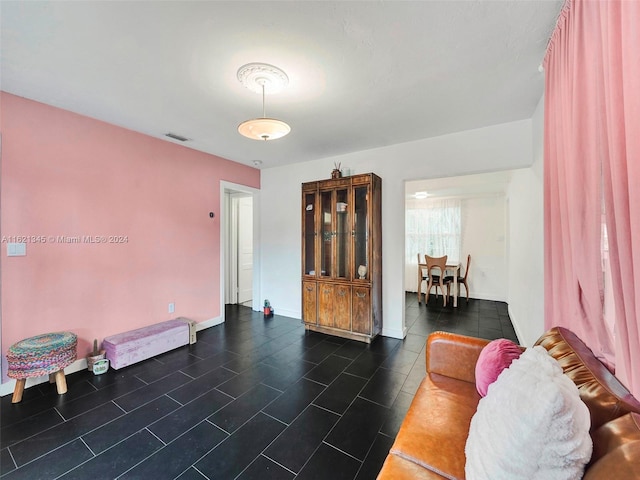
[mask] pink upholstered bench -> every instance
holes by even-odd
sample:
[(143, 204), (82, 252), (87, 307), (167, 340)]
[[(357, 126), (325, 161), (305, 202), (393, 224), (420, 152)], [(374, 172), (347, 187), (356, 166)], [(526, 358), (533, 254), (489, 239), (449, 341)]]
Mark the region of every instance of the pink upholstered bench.
[(175, 319), (104, 338), (103, 347), (113, 369), (125, 367), (190, 343), (190, 327), (189, 322), (181, 319)]

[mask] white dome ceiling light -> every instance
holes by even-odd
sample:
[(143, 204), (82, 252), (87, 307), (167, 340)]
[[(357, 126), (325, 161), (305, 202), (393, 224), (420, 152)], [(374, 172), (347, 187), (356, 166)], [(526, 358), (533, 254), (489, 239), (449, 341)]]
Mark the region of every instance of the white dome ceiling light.
[(247, 138), (266, 141), (280, 138), (288, 134), (291, 129), (289, 125), (280, 120), (266, 117), (265, 102), (265, 94), (270, 94), (280, 92), (288, 83), (288, 78), (284, 71), (272, 65), (260, 63), (251, 63), (243, 66), (238, 70), (237, 75), (238, 80), (247, 88), (252, 91), (258, 93), (262, 93), (263, 115), (262, 117), (245, 121), (238, 126), (238, 132)]

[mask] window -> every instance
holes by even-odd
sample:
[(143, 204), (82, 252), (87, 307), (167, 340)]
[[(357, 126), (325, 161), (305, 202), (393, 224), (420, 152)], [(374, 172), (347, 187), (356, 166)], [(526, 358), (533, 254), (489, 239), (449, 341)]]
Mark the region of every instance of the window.
[(439, 256), (448, 255), (450, 259), (459, 260), (461, 248), (461, 199), (416, 199), (407, 202), (405, 223), (406, 227), (405, 236), (405, 264), (417, 264), (417, 254), (433, 256)]

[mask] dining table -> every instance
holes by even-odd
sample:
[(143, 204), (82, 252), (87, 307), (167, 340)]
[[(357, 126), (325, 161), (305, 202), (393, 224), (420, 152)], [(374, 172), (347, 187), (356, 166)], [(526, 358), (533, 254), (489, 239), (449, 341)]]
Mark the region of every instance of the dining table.
[[(453, 294), (454, 298), (453, 303), (453, 307), (458, 307), (458, 295), (459, 291), (458, 282), (458, 277), (460, 272), (461, 266), (461, 261), (453, 261), (447, 260), (445, 274), (446, 276), (446, 272), (453, 276)], [(418, 299), (420, 299), (421, 291), (421, 282), (423, 281), (423, 277), (422, 272), (427, 269), (427, 263), (418, 263)], [(427, 301), (429, 292), (426, 293), (425, 304)]]

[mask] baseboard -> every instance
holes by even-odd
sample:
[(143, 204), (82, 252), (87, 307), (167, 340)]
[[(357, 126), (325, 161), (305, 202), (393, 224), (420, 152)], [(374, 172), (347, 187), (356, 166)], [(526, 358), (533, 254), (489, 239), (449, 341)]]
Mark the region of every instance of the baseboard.
[[(481, 292), (471, 291), (471, 295), (470, 298), (478, 300), (485, 300), (497, 302), (502, 302), (507, 303), (507, 299), (502, 296), (496, 295), (489, 293), (485, 293)], [(459, 296), (459, 300), (462, 299), (466, 301), (466, 295)]]
[(508, 311), (511, 323), (513, 327), (517, 337), (521, 345), (525, 345), (526, 347), (526, 342), (523, 343), (524, 337), (516, 317), (515, 319), (514, 316), (512, 309), (510, 305), (508, 305)]
[(223, 320), (221, 316), (219, 316), (204, 321), (202, 322), (197, 323), (196, 328), (197, 331), (203, 330), (211, 327), (219, 325), (223, 323)]
[(384, 325), (381, 334), (382, 336), (400, 339), (404, 339), (406, 337), (408, 330), (406, 326), (405, 326), (401, 329), (397, 329), (385, 328)]
[(274, 314), (280, 316), (292, 318), (297, 320), (301, 320), (302, 317), (300, 312), (298, 311), (283, 309), (274, 309)]

